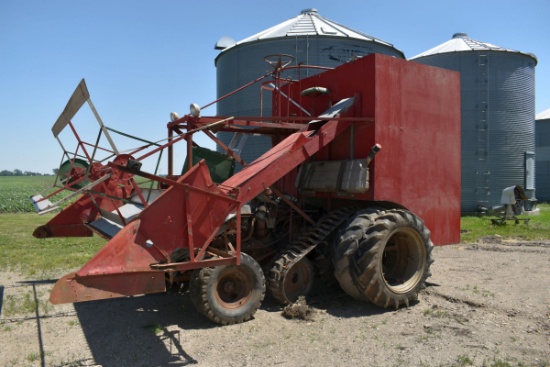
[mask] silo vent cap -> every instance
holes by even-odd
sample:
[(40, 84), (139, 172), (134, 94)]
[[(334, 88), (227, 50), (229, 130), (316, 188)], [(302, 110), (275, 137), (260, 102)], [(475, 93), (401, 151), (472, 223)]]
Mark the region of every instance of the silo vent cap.
[(315, 8), (310, 8), (302, 10), (300, 14), (304, 15), (314, 13), (318, 13), (317, 9)]
[(453, 39), (458, 38), (466, 38), (469, 36), (465, 33), (459, 33), (461, 32), (453, 34)]

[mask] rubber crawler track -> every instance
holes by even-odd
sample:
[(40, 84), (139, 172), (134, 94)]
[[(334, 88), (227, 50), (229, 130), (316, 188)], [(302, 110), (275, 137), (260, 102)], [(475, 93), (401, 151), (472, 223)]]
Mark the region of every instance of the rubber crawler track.
[(344, 221), (352, 214), (357, 211), (357, 207), (344, 207), (335, 210), (326, 215), (319, 220), (316, 225), (281, 252), (274, 261), (267, 274), (267, 287), (275, 299), (284, 304), (288, 304), (296, 301), (288, 298), (284, 288), (284, 281), (290, 269), (309, 253), (316, 248), (319, 243), (323, 241)]

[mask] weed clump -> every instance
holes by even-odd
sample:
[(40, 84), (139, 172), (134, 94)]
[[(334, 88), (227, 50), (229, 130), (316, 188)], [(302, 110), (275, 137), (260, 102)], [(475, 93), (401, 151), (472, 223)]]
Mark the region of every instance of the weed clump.
[(285, 318), (290, 319), (298, 319), (306, 321), (314, 321), (315, 310), (307, 304), (304, 297), (299, 297), (297, 301), (284, 307), (282, 314)]

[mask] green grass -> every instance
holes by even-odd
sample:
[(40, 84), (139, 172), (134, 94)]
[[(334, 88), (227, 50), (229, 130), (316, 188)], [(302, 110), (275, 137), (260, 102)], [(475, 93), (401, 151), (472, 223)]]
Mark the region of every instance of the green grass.
[(81, 266), (86, 262), (105, 244), (105, 240), (97, 236), (81, 238), (59, 238), (37, 239), (32, 236), (34, 229), (40, 225), (47, 223), (56, 214), (48, 214), (41, 216), (35, 213), (14, 213), (12, 214), (0, 214), (0, 269), (20, 270), (31, 276), (47, 276), (52, 271), (60, 269), (73, 269)]
[[(33, 292), (27, 292), (21, 295), (7, 295), (4, 300), (4, 303), (2, 311), (3, 316), (8, 317), (23, 315), (34, 314), (39, 307), (42, 314), (47, 314), (52, 307), (50, 303), (45, 300), (39, 300), (37, 305), (37, 303)], [(39, 296), (43, 295), (41, 293)]]
[(476, 242), (480, 237), (497, 235), (505, 239), (513, 239), (531, 241), (542, 240), (546, 240), (550, 239), (550, 204), (546, 203), (541, 203), (536, 206), (540, 211), (540, 215), (533, 215), (531, 216), (523, 215), (519, 217), (524, 218), (530, 218), (528, 225), (521, 222), (517, 225), (512, 221), (507, 221), (505, 225), (492, 225), (491, 220), (497, 218), (496, 216), (463, 216), (461, 219), (461, 243), (467, 243)]
[[(61, 269), (75, 269), (86, 263), (106, 242), (97, 236), (85, 238), (63, 238), (35, 239), (32, 235), (35, 228), (48, 222), (57, 212), (50, 213), (40, 216), (35, 213), (29, 197), (39, 192), (46, 194), (52, 191), (52, 187), (55, 177), (51, 176), (33, 176), (11, 177), (1, 176), (0, 184), (0, 269), (19, 269), (32, 276), (43, 276), (47, 273)], [(497, 235), (505, 239), (532, 240), (545, 240), (550, 239), (550, 204), (539, 204), (540, 216), (530, 216), (530, 221), (528, 225), (510, 222), (502, 226), (493, 226), (490, 221), (495, 216), (465, 216), (461, 218), (461, 242), (468, 243), (477, 241), (480, 237)]]
[[(105, 244), (105, 240), (97, 236), (84, 238), (61, 238), (35, 239), (32, 235), (35, 228), (48, 222), (56, 213), (51, 213), (40, 216), (35, 213), (13, 213), (11, 214), (0, 214), (0, 269), (15, 269), (20, 268), (24, 273), (34, 276), (50, 272), (59, 269), (71, 269), (80, 267), (85, 263)], [(462, 227), (461, 242), (466, 243), (475, 242), (479, 237), (494, 235), (498, 235), (505, 239), (534, 240), (550, 239), (550, 204), (539, 204), (540, 215), (531, 217), (529, 225), (510, 223), (504, 226), (495, 226), (491, 225), (490, 217), (480, 217), (468, 216), (462, 218)]]
[(164, 328), (162, 325), (158, 324), (148, 324), (143, 326), (143, 328), (144, 328), (151, 331), (152, 332), (156, 335), (158, 335), (162, 333), (164, 329)]
[(459, 366), (470, 366), (474, 365), (474, 361), (466, 355), (461, 355), (457, 357), (457, 362)]
[[(491, 360), (483, 359), (481, 366), (484, 367), (545, 367), (549, 366), (547, 361), (541, 361), (536, 364), (526, 364), (516, 361), (513, 357), (509, 360), (503, 360), (495, 357)], [(476, 365), (475, 358), (469, 356), (465, 354), (456, 357), (456, 362), (453, 362), (447, 366), (454, 367), (461, 367), (472, 366)]]
[(424, 310), (423, 314), (426, 316), (437, 318), (446, 318), (450, 317), (449, 311), (436, 309), (430, 308)]
[[(36, 239), (32, 235), (35, 228), (46, 223), (58, 213), (54, 212), (40, 216), (36, 213), (29, 197), (41, 192), (44, 196), (54, 191), (53, 186), (56, 176), (1, 176), (0, 184), (0, 269), (19, 270), (30, 276), (46, 277), (53, 271), (61, 269), (73, 269), (81, 266), (86, 262), (104, 245), (105, 241), (99, 237), (77, 238), (60, 238)], [(52, 200), (57, 200), (70, 193), (66, 191), (62, 194), (56, 195)]]
[(26, 360), (29, 362), (34, 362), (39, 360), (40, 356), (38, 353), (34, 352), (33, 352), (26, 356)]

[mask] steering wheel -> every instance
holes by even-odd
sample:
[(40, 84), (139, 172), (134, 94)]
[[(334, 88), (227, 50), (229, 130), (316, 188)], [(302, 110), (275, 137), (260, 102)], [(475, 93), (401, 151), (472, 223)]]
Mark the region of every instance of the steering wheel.
[(286, 54), (271, 54), (264, 57), (264, 61), (269, 64), (275, 69), (273, 70), (280, 70), (285, 67), (292, 63), (294, 61), (294, 57), (292, 55)]

